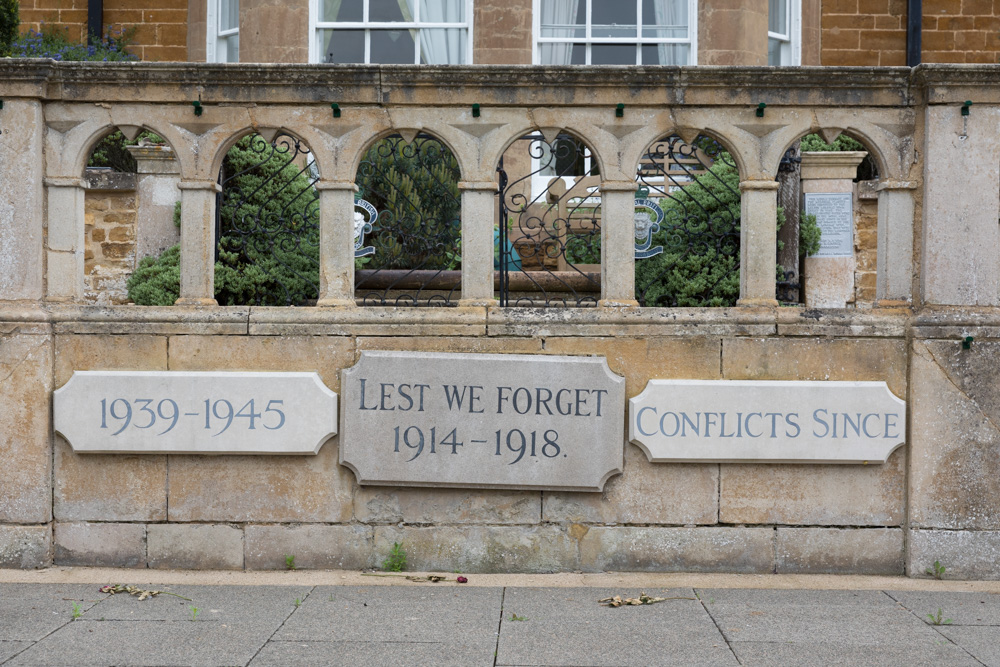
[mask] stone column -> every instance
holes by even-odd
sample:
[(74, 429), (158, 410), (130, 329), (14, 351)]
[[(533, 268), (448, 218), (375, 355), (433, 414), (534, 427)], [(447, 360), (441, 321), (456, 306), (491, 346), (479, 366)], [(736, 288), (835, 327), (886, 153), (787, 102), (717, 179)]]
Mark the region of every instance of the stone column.
[(769, 180), (751, 180), (740, 182), (741, 202), (740, 298), (736, 305), (745, 306), (777, 306), (776, 291), (776, 254), (777, 234), (776, 223), (778, 182)]
[(761, 66), (767, 66), (768, 44), (768, 3), (763, 0), (699, 0), (698, 5), (698, 65)]
[(175, 204), (181, 199), (177, 185), (180, 180), (179, 165), (170, 146), (151, 145), (147, 146), (127, 146), (126, 148), (136, 161), (138, 177), (136, 191), (136, 262), (147, 256), (158, 255), (168, 248), (179, 243), (180, 231), (174, 223)]
[[(804, 260), (803, 288), (807, 307), (842, 308), (855, 301), (855, 254), (853, 193), (857, 167), (868, 153), (862, 151), (840, 152), (803, 152), (801, 166), (802, 189), (805, 213), (816, 213), (818, 223), (823, 233), (819, 253)], [(842, 214), (844, 219), (836, 218)]]
[(876, 277), (876, 299), (879, 306), (894, 306), (907, 305), (912, 302), (914, 205), (915, 183), (904, 181), (885, 181), (878, 184), (877, 272)]
[(180, 295), (175, 305), (218, 305), (214, 297), (215, 225), (215, 212), (216, 196), (222, 189), (215, 181), (182, 181), (176, 185), (181, 191), (182, 211), (181, 224), (180, 281)]
[(47, 246), (47, 301), (78, 301), (82, 299), (84, 291), (85, 237), (85, 192), (83, 180), (79, 178), (45, 178), (48, 223)]
[(317, 306), (355, 307), (354, 289), (355, 282), (354, 233), (354, 194), (358, 187), (351, 181), (321, 181), (315, 184), (320, 196), (320, 291)]
[(498, 186), (494, 181), (473, 182), (469, 181), (460, 181), (457, 186), (461, 192), (462, 283), (459, 306), (468, 307), (482, 307), (496, 305), (494, 294), (494, 226), (496, 218), (496, 197)]
[(601, 202), (601, 298), (598, 305), (604, 307), (639, 306), (635, 296), (635, 194), (638, 184), (633, 181), (602, 181), (600, 186)]
[[(42, 299), (44, 295), (44, 213), (45, 193), (43, 166), (43, 134), (46, 130), (40, 101), (12, 98), (15, 94), (10, 93), (0, 114), (0, 142), (4, 147), (3, 158), (0, 162), (0, 301), (13, 300)], [(79, 223), (82, 234), (83, 220), (81, 208)]]

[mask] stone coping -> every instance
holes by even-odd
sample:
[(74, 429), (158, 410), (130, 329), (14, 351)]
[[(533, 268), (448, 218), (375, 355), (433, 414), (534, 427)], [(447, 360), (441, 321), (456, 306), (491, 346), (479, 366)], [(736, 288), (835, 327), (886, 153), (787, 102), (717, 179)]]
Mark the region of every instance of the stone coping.
[(902, 67), (807, 67), (785, 68), (699, 66), (695, 67), (623, 66), (565, 67), (521, 65), (480, 65), (456, 66), (160, 63), (67, 63), (38, 59), (7, 59), (0, 62), (0, 80), (4, 81), (6, 98), (27, 97), (67, 101), (120, 99), (122, 86), (142, 86), (142, 100), (153, 103), (185, 103), (200, 98), (205, 105), (232, 100), (264, 104), (295, 104), (425, 105), (480, 104), (502, 106), (603, 106), (614, 100), (631, 105), (683, 105), (744, 106), (766, 101), (767, 105), (912, 106), (924, 100), (943, 103), (967, 98), (969, 90), (975, 90), (977, 103), (1000, 100), (1000, 79), (996, 65), (921, 65), (913, 69)]

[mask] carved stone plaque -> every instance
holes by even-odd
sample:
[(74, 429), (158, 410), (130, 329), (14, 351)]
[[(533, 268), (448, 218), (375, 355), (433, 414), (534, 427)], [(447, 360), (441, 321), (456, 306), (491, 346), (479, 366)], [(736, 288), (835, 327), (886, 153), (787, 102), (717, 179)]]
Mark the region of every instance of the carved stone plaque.
[(422, 352), (365, 352), (355, 366), (343, 371), (340, 453), (340, 462), (354, 471), (361, 484), (449, 487), (601, 491), (608, 478), (621, 472), (623, 461), (624, 409), (624, 378), (611, 373), (604, 358), (533, 355), (449, 354)]
[(67, 383), (54, 393), (54, 428), (76, 452), (101, 453), (278, 454), (316, 454), (326, 440), (337, 433), (337, 395), (326, 387), (316, 373), (284, 372), (76, 371)]
[(880, 463), (884, 463), (891, 452), (905, 442), (906, 404), (890, 392), (884, 382), (794, 381), (731, 381), (651, 380), (641, 394), (630, 400), (629, 440), (643, 449), (651, 462)]

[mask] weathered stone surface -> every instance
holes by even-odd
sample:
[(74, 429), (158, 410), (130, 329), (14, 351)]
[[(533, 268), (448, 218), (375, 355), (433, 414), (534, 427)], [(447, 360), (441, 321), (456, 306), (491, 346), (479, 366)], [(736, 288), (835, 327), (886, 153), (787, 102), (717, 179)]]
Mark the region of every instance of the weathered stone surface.
[(147, 526), (147, 549), (148, 567), (160, 569), (244, 569), (243, 530), (225, 525), (187, 524), (152, 524)]
[(54, 528), (54, 564), (64, 566), (146, 568), (146, 525), (137, 523), (55, 523)]
[(644, 450), (652, 462), (677, 461), (855, 463), (883, 463), (891, 452), (905, 442), (906, 403), (890, 393), (883, 382), (869, 382), (746, 380), (703, 381), (693, 380), (652, 380), (641, 394), (631, 399), (629, 409), (629, 440)]
[(38, 299), (42, 297), (44, 276), (43, 249), (44, 230), (43, 217), (44, 205), (43, 162), (40, 158), (43, 151), (44, 110), (39, 101), (10, 99), (13, 95), (5, 94), (9, 101), (3, 112), (3, 159), (0, 163), (0, 181), (6, 185), (0, 194), (0, 300)]
[(717, 528), (659, 527), (592, 527), (580, 539), (580, 569), (586, 571), (659, 571), (771, 573), (774, 566), (774, 530), (770, 528), (721, 527)]
[(718, 516), (718, 464), (651, 464), (638, 447), (626, 445), (624, 473), (609, 480), (601, 494), (554, 492), (543, 493), (543, 521), (549, 522), (656, 524), (715, 524)]
[(926, 570), (931, 569), (936, 560), (946, 568), (942, 578), (951, 579), (982, 579), (995, 580), (1000, 579), (1000, 531), (942, 530), (911, 530), (907, 556), (907, 571), (909, 576), (927, 577)]
[(52, 513), (50, 488), (51, 460), (51, 433), (49, 405), (49, 393), (52, 387), (51, 355), (52, 337), (47, 335), (14, 335), (0, 336), (0, 520), (19, 523), (39, 523), (49, 521)]
[(541, 339), (533, 338), (504, 338), (482, 337), (440, 336), (431, 337), (423, 336), (401, 337), (359, 336), (356, 340), (357, 350), (408, 351), (464, 353), (495, 354), (505, 353), (512, 354), (526, 354), (542, 352), (543, 346)]
[(298, 569), (360, 569), (374, 567), (374, 531), (372, 527), (357, 525), (305, 525), (295, 526), (273, 525), (249, 525), (244, 528), (246, 569), (287, 569), (287, 556), (294, 556), (294, 566)]
[[(727, 523), (760, 523), (873, 526), (899, 526), (903, 519), (906, 446), (896, 450), (884, 465), (847, 467), (788, 465), (721, 465), (720, 521)], [(728, 379), (769, 379), (885, 381), (893, 395), (906, 396), (906, 367), (905, 342), (898, 340), (870, 339), (856, 340), (813, 338), (809, 339), (724, 339), (723, 344), (723, 375)]]
[(996, 375), (1000, 367), (1000, 341), (975, 341), (969, 350), (963, 350), (960, 341), (914, 341), (911, 377), (913, 414), (911, 427), (910, 518), (913, 527), (932, 528), (994, 530), (1000, 528), (1000, 389)]
[(776, 547), (776, 573), (900, 575), (904, 572), (903, 529), (848, 529), (826, 528), (798, 528), (778, 527)]
[(0, 568), (16, 568), (27, 569), (47, 567), (52, 563), (51, 546), (51, 530), (49, 525), (8, 525), (0, 525)]
[(477, 526), (399, 527), (381, 526), (375, 528), (375, 564), (379, 566), (389, 553), (394, 543), (400, 543), (407, 556), (407, 569), (425, 571), (489, 573), (494, 572), (553, 572), (577, 569), (578, 558), (576, 541), (565, 528), (554, 526), (509, 526), (497, 527)]
[(622, 416), (624, 409), (624, 379), (610, 372), (604, 359), (537, 355), (490, 355), (365, 351), (356, 366), (342, 372), (341, 463), (353, 469), (361, 484), (534, 489), (601, 490), (608, 477), (621, 471)]
[(337, 395), (324, 386), (316, 373), (151, 371), (78, 371), (54, 395), (54, 430), (66, 439), (77, 453), (291, 454), (314, 454), (337, 429)]
[[(167, 462), (165, 456), (80, 455), (75, 453), (63, 439), (57, 436), (54, 445), (54, 514), (57, 520), (68, 522), (91, 521), (161, 521), (166, 519), (166, 492)], [(56, 335), (55, 340), (55, 378), (57, 387), (65, 384), (76, 370), (167, 370), (167, 338), (160, 336), (136, 335)]]
[(900, 448), (890, 456), (886, 464), (865, 466), (732, 464), (720, 464), (720, 497), (719, 520), (724, 523), (835, 525), (864, 526), (901, 526), (904, 515), (905, 448)]
[(440, 489), (423, 488), (419, 489), (375, 487), (359, 487), (354, 497), (354, 513), (356, 520), (366, 523), (455, 524), (536, 524), (540, 522), (542, 501), (540, 492), (535, 491), (519, 491)]

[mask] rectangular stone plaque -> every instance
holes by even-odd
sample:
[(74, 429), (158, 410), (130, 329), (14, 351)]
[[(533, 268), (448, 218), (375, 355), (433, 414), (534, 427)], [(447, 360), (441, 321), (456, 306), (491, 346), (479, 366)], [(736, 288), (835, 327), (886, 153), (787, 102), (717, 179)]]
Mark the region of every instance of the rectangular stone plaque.
[(805, 193), (805, 213), (817, 215), (817, 222), (821, 230), (820, 249), (813, 257), (853, 257), (854, 251), (853, 195), (849, 193)]
[(629, 440), (643, 449), (651, 462), (884, 463), (892, 451), (905, 442), (906, 404), (890, 392), (884, 382), (796, 381), (733, 381), (651, 380), (641, 394), (630, 400)]
[(280, 454), (316, 454), (326, 440), (337, 433), (337, 395), (326, 387), (316, 373), (294, 372), (76, 371), (66, 384), (54, 392), (54, 428), (76, 452), (95, 453)]
[(623, 470), (624, 378), (611, 373), (604, 358), (533, 355), (502, 355), (364, 351), (357, 365), (342, 372), (340, 462), (354, 471), (360, 484), (414, 486), (601, 491), (607, 479)]

